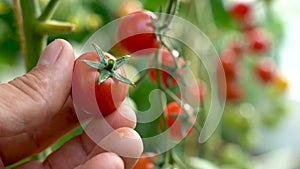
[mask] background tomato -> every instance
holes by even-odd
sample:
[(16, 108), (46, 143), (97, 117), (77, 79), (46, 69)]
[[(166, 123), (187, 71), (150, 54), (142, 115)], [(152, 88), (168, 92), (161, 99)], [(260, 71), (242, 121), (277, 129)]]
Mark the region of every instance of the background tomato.
[(150, 152), (143, 154), (140, 158), (136, 164), (133, 169), (155, 169), (155, 165), (151, 158), (149, 157), (153, 157), (153, 159), (158, 159), (158, 158), (157, 154)]
[(242, 44), (241, 44), (237, 41), (235, 40), (233, 40), (229, 42), (227, 49), (224, 50), (230, 50), (238, 57), (242, 56), (243, 52), (243, 48)]
[[(171, 74), (170, 71), (164, 68), (161, 68), (161, 73), (162, 81), (165, 86), (172, 86), (176, 85), (178, 80), (179, 80), (175, 73)], [(167, 66), (171, 68), (175, 68), (175, 61), (173, 57), (168, 49), (164, 48), (165, 49), (162, 49), (160, 56), (162, 58), (160, 58), (162, 66)], [(151, 79), (155, 82), (157, 82), (156, 69), (155, 70), (154, 68), (149, 71), (149, 75)], [(185, 63), (183, 58), (181, 56), (178, 60), (179, 65), (177, 66), (183, 66), (184, 64)], [(149, 61), (149, 65), (153, 64), (153, 59), (152, 57)], [(182, 75), (184, 74), (184, 69), (181, 69), (179, 73)]]
[(238, 101), (243, 97), (244, 91), (244, 90), (240, 84), (235, 80), (228, 80), (226, 83), (226, 96), (227, 100), (232, 101)]
[[(237, 76), (239, 71), (238, 62), (238, 56), (233, 50), (229, 49), (225, 50), (220, 54), (221, 67), (222, 65), (225, 75), (226, 79), (235, 79)], [(222, 69), (219, 70), (222, 71)]]
[(270, 82), (274, 80), (275, 78), (276, 73), (276, 69), (275, 65), (272, 60), (271, 60), (267, 58), (262, 58), (264, 59), (261, 59), (256, 63), (254, 67), (255, 75), (263, 82)]
[(155, 52), (160, 45), (160, 40), (159, 42), (156, 38), (154, 25), (153, 27), (152, 23), (152, 18), (154, 19), (153, 20), (157, 20), (157, 16), (153, 13), (149, 11), (144, 10), (140, 11), (134, 12), (123, 18), (122, 19), (119, 26), (118, 33), (118, 38), (120, 41), (122, 46), (128, 50), (131, 54), (133, 53), (138, 56), (146, 56)]
[[(75, 61), (73, 73), (72, 86), (72, 96), (74, 103), (75, 107), (87, 113), (94, 114), (100, 113), (104, 116), (111, 113), (115, 111), (119, 105), (123, 102), (127, 94), (128, 89), (128, 85), (124, 83), (110, 77), (102, 83), (98, 84), (98, 79), (100, 72), (96, 69), (84, 63), (83, 60), (88, 60), (90, 61), (99, 62), (99, 58), (96, 52), (89, 52), (82, 55)], [(126, 75), (122, 67), (116, 71), (124, 76)], [(105, 53), (105, 57), (115, 59), (113, 56), (108, 53)]]
[[(192, 131), (193, 127), (192, 126), (196, 121), (196, 117), (193, 116), (193, 111), (192, 107), (188, 107), (187, 112), (185, 112), (189, 114), (189, 117), (185, 115), (184, 114), (182, 109), (180, 105), (176, 102), (171, 102), (166, 106), (165, 113), (166, 118), (169, 129), (170, 134), (173, 138), (178, 139), (182, 138), (187, 135), (189, 135)], [(181, 118), (186, 117), (183, 119)], [(184, 127), (187, 126), (189, 127)]]
[(270, 46), (270, 40), (266, 32), (265, 33), (262, 29), (256, 28), (252, 28), (254, 29), (250, 29), (245, 32), (246, 33), (246, 37), (249, 49), (251, 52), (260, 53), (268, 51)]
[(286, 77), (279, 73), (277, 73), (274, 80), (274, 85), (281, 90), (284, 91), (288, 89), (289, 83)]
[(249, 4), (245, 2), (237, 2), (233, 4), (232, 4), (230, 9), (229, 12), (235, 19), (242, 20), (247, 18), (250, 13), (251, 9)]

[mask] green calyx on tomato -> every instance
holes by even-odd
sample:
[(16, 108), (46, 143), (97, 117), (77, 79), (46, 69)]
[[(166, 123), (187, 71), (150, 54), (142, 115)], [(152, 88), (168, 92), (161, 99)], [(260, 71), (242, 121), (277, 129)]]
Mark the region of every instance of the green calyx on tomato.
[(111, 77), (125, 83), (130, 85), (135, 86), (135, 84), (128, 79), (117, 72), (115, 71), (118, 69), (130, 59), (130, 56), (128, 55), (121, 57), (116, 60), (109, 58), (111, 59), (106, 58), (104, 54), (102, 49), (96, 44), (93, 43), (92, 45), (93, 45), (99, 57), (100, 61), (99, 63), (88, 60), (83, 60), (84, 63), (100, 71), (101, 72), (98, 78), (98, 84), (102, 83), (110, 77)]

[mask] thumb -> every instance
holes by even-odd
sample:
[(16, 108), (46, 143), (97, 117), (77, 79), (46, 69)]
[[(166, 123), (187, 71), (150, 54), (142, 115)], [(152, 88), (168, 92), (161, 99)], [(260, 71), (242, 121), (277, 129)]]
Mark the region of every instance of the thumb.
[(18, 134), (32, 129), (48, 120), (57, 112), (58, 112), (63, 105), (70, 92), (74, 59), (74, 53), (71, 45), (67, 41), (61, 40), (56, 40), (48, 45), (41, 55), (39, 60), (37, 66), (28, 73), (9, 82), (8, 83), (0, 84), (0, 136), (9, 136)]

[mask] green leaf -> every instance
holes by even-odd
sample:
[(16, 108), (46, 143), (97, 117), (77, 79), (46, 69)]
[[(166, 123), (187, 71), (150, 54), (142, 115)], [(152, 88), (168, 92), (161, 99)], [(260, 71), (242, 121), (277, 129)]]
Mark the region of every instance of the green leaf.
[(214, 19), (216, 25), (220, 27), (231, 28), (233, 27), (233, 23), (231, 18), (225, 8), (223, 2), (223, 0), (210, 0), (210, 1), (212, 12)]
[(127, 56), (122, 56), (124, 57), (119, 58), (116, 60), (114, 70), (117, 70), (119, 68), (129, 60), (131, 56), (129, 55), (125, 55)]
[(135, 84), (128, 79), (116, 72), (114, 72), (114, 74), (113, 72), (111, 76), (116, 79), (120, 81), (130, 85), (135, 86)]
[(96, 69), (100, 69), (104, 67), (101, 67), (101, 65), (99, 63), (88, 60), (83, 60), (84, 63), (91, 67), (95, 68)]
[(112, 73), (104, 69), (101, 69), (100, 76), (99, 74), (98, 80), (98, 84), (99, 84), (103, 82), (109, 78), (111, 75), (112, 77)]
[(103, 65), (107, 65), (108, 60), (105, 56), (102, 49), (96, 44), (94, 43), (91, 45), (93, 45), (100, 59), (100, 63)]

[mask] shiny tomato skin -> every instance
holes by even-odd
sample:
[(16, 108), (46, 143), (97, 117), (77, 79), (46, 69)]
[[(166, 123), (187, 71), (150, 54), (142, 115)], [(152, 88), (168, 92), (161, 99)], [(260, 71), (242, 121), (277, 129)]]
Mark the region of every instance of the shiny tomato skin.
[[(186, 135), (188, 136), (192, 131), (192, 126), (188, 127), (185, 131), (181, 130), (183, 129), (183, 123), (187, 123), (187, 121), (183, 121), (173, 116), (179, 116), (183, 115), (183, 111), (180, 105), (176, 102), (172, 102), (168, 104), (165, 110), (165, 113), (169, 130), (171, 136), (176, 139), (180, 139), (184, 137)], [(192, 115), (193, 111), (192, 107), (190, 107), (187, 112), (188, 113), (191, 115), (192, 119), (187, 119), (193, 123), (195, 123), (197, 118)]]
[[(75, 107), (80, 110), (89, 114), (96, 114), (100, 113), (104, 116), (109, 114), (115, 111), (120, 104), (122, 103), (126, 96), (128, 91), (128, 85), (124, 83), (110, 77), (107, 80), (100, 84), (98, 84), (98, 77), (101, 72), (96, 69), (91, 67), (84, 63), (83, 60), (88, 60), (96, 62), (99, 62), (99, 58), (96, 52), (89, 52), (82, 55), (75, 61), (73, 73), (72, 86), (72, 96)], [(116, 71), (124, 76), (126, 75), (122, 67)], [(111, 54), (105, 53), (106, 57), (109, 58), (115, 59)]]
[(155, 30), (154, 26), (152, 24), (152, 18), (157, 21), (157, 16), (153, 13), (149, 11), (143, 10), (135, 12), (134, 12), (128, 15), (121, 19), (121, 20), (118, 31), (118, 38), (121, 44), (124, 48), (128, 50), (128, 52), (132, 54), (134, 53), (135, 56), (147, 56), (153, 53), (158, 49), (161, 44), (161, 42), (160, 41), (156, 39)]
[[(179, 79), (178, 77), (174, 76), (171, 75), (169, 71), (163, 68), (161, 68), (161, 75), (162, 81), (165, 86), (172, 86), (176, 85)], [(160, 57), (162, 65), (165, 65), (171, 67), (175, 67), (175, 61), (168, 49), (164, 48), (161, 52)], [(149, 75), (152, 81), (157, 82), (156, 69), (155, 70), (154, 68), (149, 71)], [(181, 56), (178, 61), (179, 62), (179, 66), (183, 66), (185, 63), (183, 58)], [(153, 59), (152, 57), (149, 61), (149, 65), (152, 65), (153, 63)], [(183, 75), (185, 70), (181, 69), (180, 72), (181, 75)], [(171, 81), (170, 79), (171, 77)]]
[(147, 152), (149, 153), (144, 154), (140, 157), (138, 161), (133, 168), (134, 169), (155, 169), (155, 165), (153, 161), (149, 158), (152, 157), (155, 159), (159, 159), (158, 158), (157, 154), (151, 152)]

